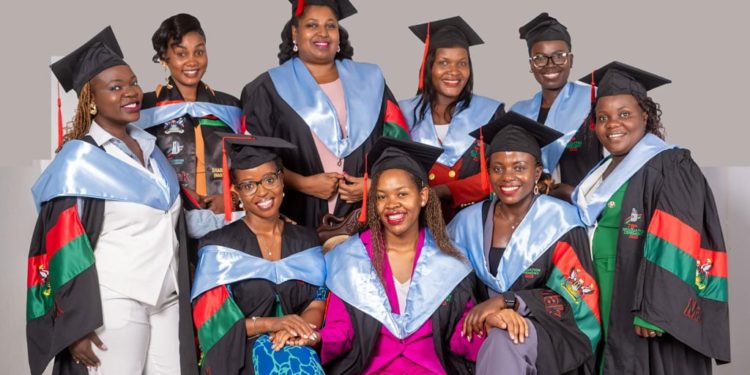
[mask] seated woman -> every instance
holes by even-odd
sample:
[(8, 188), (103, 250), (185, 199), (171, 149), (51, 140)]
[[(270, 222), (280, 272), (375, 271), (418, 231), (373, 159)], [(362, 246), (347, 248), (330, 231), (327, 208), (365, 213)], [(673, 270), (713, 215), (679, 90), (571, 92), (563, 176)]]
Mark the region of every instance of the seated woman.
[(427, 172), (442, 151), (438, 148), (417, 143), (381, 138), (369, 154), (373, 179), (367, 198), (366, 216), (368, 229), (342, 243), (326, 254), (327, 277), (326, 284), (331, 291), (325, 326), (311, 343), (321, 346), (321, 358), (328, 374), (402, 374), (406, 373), (469, 374), (481, 340), (471, 343), (459, 334), (464, 314), (473, 306), (473, 291), (475, 280), (467, 261), (447, 238), (438, 199), (428, 186)]
[(230, 177), (246, 212), (245, 217), (209, 234), (200, 240), (199, 261), (192, 291), (194, 321), (203, 355), (201, 372), (207, 374), (324, 374), (317, 355), (310, 347), (285, 345), (290, 341), (310, 338), (322, 324), (326, 291), (322, 286), (325, 279), (325, 268), (322, 251), (315, 232), (304, 227), (290, 224), (280, 219), (279, 209), (282, 203), (284, 191), (282, 166), (277, 156), (278, 150), (295, 148), (290, 143), (276, 138), (247, 136), (233, 136), (225, 134), (226, 147), (231, 161), (231, 169), (225, 174), (227, 191)]
[(155, 137), (131, 124), (139, 118), (142, 91), (135, 75), (125, 61), (111, 28), (107, 27), (84, 45), (50, 66), (65, 91), (75, 90), (79, 99), (72, 126), (59, 153), (31, 188), (39, 213), (29, 256), (27, 306), (27, 339), (31, 374), (42, 374), (54, 357), (54, 374), (84, 374), (88, 371), (104, 374), (196, 374), (197, 370), (189, 300), (189, 274), (185, 236), (178, 182), (169, 162), (155, 145)]
[[(592, 374), (594, 367), (594, 352), (599, 339), (598, 289), (594, 281), (587, 235), (574, 206), (554, 198), (539, 194), (536, 184), (542, 173), (540, 148), (560, 137), (561, 133), (512, 111), (481, 129), (490, 142), (489, 176), (496, 198), (472, 206), (461, 211), (447, 227), (451, 239), (466, 248), (470, 262), (482, 283), (477, 292), (478, 305), (471, 310), (462, 328), (465, 335), (488, 334), (477, 359), (477, 374), (493, 374), (499, 371), (511, 374), (556, 374), (579, 370)], [(479, 138), (481, 134), (477, 131), (472, 134)]]
[(419, 86), (416, 97), (399, 101), (400, 107), (409, 124), (412, 140), (442, 148), (444, 152), (430, 170), (428, 177), (430, 185), (443, 203), (443, 212), (447, 220), (452, 217), (456, 209), (486, 199), (489, 192), (489, 186), (482, 186), (480, 174), (479, 142), (468, 134), (474, 130), (505, 113), (503, 103), (473, 93), (474, 77), (469, 47), (483, 43), (482, 38), (459, 16), (409, 27), (425, 44), (425, 54), (420, 71)]
[(152, 43), (155, 53), (153, 61), (162, 65), (169, 73), (165, 85), (158, 85), (155, 91), (144, 94), (142, 117), (136, 125), (147, 130), (157, 137), (158, 147), (167, 155), (177, 174), (184, 193), (187, 209), (209, 209), (217, 214), (223, 213), (225, 202), (234, 207), (237, 200), (229, 197), (225, 200), (222, 194), (222, 147), (219, 132), (243, 133), (239, 100), (234, 96), (215, 90), (202, 81), (208, 67), (208, 56), (205, 33), (198, 19), (190, 14), (180, 13), (164, 20), (152, 36)]
[(316, 228), (325, 214), (330, 213), (342, 218), (351, 214), (362, 200), (365, 153), (370, 150), (378, 138), (384, 136), (409, 138), (407, 125), (379, 67), (375, 65), (352, 61), (353, 49), (347, 32), (338, 22), (358, 12), (349, 0), (292, 0), (291, 17), (282, 30), (278, 56), (280, 65), (260, 75), (243, 89), (241, 99), (248, 131), (255, 135), (279, 137), (297, 145), (294, 151), (282, 151), (280, 155), (285, 165), (286, 196), (282, 212), (291, 219), (304, 226)]
[(575, 190), (573, 197), (591, 238), (595, 275), (601, 288), (600, 301), (604, 339), (598, 353), (599, 371), (605, 374), (711, 374), (711, 357), (719, 364), (730, 361), (729, 318), (727, 299), (727, 256), (717, 210), (710, 187), (688, 151), (664, 143), (660, 106), (648, 96), (648, 91), (671, 81), (623, 63), (612, 62), (581, 79), (598, 85), (598, 95), (592, 111), (599, 140), (611, 155), (594, 168)]

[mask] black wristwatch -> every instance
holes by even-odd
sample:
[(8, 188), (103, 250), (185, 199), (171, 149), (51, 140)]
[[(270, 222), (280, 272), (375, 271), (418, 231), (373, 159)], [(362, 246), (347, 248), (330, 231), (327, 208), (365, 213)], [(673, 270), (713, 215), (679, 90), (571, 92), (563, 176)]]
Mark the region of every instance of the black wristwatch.
[(518, 307), (516, 295), (514, 293), (510, 292), (506, 292), (502, 294), (502, 295), (504, 302), (505, 308), (509, 308), (515, 310), (513, 311), (517, 311)]

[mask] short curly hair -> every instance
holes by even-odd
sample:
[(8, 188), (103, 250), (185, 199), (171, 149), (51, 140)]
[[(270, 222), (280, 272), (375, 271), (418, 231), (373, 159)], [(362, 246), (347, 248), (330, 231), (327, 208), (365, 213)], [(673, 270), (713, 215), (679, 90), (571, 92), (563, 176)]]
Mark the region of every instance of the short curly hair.
[(156, 52), (152, 59), (153, 62), (158, 63), (166, 58), (166, 55), (172, 41), (181, 41), (184, 35), (191, 32), (196, 32), (200, 34), (205, 41), (206, 37), (198, 19), (190, 14), (182, 13), (170, 17), (163, 21), (158, 29), (154, 33), (152, 37), (152, 44), (155, 51)]
[[(281, 33), (281, 39), (282, 41), (279, 46), (279, 51), (277, 55), (280, 65), (284, 63), (297, 55), (297, 52), (293, 51), (294, 44), (292, 34), (292, 26), (298, 27), (299, 23), (299, 17), (293, 16), (285, 25)], [(336, 54), (335, 59), (352, 59), (354, 52), (354, 50), (349, 40), (349, 35), (346, 29), (339, 24), (339, 43), (340, 49)]]

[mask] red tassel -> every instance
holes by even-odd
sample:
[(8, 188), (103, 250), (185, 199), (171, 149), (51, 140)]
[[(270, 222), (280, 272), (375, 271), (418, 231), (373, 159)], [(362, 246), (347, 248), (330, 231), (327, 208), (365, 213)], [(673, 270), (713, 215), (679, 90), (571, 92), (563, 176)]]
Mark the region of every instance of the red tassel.
[(239, 134), (244, 135), (246, 132), (246, 115), (243, 115), (241, 119), (240, 130)]
[(304, 8), (304, 0), (298, 0), (296, 9), (295, 10), (294, 15), (297, 17), (301, 16), (303, 12)]
[(367, 222), (367, 212), (368, 188), (368, 180), (369, 178), (367, 170), (368, 168), (368, 158), (366, 153), (365, 158), (365, 168), (363, 184), (363, 194), (362, 203), (360, 211), (360, 214), (358, 218), (358, 222), (363, 223)]
[(490, 187), (487, 166), (487, 162), (485, 154), (485, 144), (483, 134), (483, 126), (480, 126), (480, 140), (479, 138), (480, 145), (479, 149), (480, 155), (480, 163), (481, 185), (482, 191), (488, 194), (492, 193)]
[(58, 81), (57, 86), (57, 149), (59, 150), (62, 145), (63, 139), (63, 121), (61, 107), (61, 102), (60, 85)]
[(427, 35), (425, 41), (425, 45), (424, 49), (422, 62), (420, 68), (418, 87), (418, 92), (422, 92), (424, 88), (424, 76), (426, 69), (425, 64), (426, 66), (426, 60), (428, 56), (430, 41), (430, 24), (428, 21), (427, 26)]
[(225, 221), (231, 221), (232, 213), (232, 201), (230, 187), (230, 179), (226, 149), (226, 143), (223, 139), (222, 144), (222, 175), (223, 191), (224, 213)]

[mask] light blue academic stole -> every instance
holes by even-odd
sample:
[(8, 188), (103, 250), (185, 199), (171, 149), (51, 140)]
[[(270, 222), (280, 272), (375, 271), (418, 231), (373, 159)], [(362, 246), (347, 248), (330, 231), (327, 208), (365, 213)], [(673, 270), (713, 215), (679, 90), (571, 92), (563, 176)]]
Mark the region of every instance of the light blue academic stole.
[[(612, 195), (650, 160), (663, 151), (678, 147), (666, 143), (655, 135), (649, 133), (644, 136), (630, 151), (620, 163), (600, 185), (587, 201), (586, 207), (577, 206), (582, 222), (588, 226), (593, 226)], [(596, 171), (600, 166), (611, 158), (611, 156), (597, 163), (572, 193), (572, 201), (578, 205), (578, 198), (579, 190), (584, 181), (588, 179), (592, 172)]]
[[(562, 89), (549, 111), (544, 124), (562, 133), (562, 137), (542, 148), (542, 161), (545, 172), (550, 173), (555, 170), (567, 145), (579, 129), (591, 110), (591, 86), (580, 82), (568, 82)], [(542, 93), (538, 92), (532, 99), (516, 102), (510, 109), (536, 121), (541, 107)]]
[(380, 115), (384, 92), (385, 82), (379, 67), (373, 64), (359, 63), (346, 59), (335, 61), (338, 73), (343, 86), (347, 116), (345, 126), (347, 137), (343, 139), (337, 113), (334, 106), (302, 62), (295, 57), (281, 65), (268, 71), (277, 93), (304, 121), (325, 146), (329, 150), (338, 158), (345, 158), (365, 142), (377, 124)]
[[(437, 147), (441, 147), (444, 151), (436, 161), (451, 168), (476, 141), (469, 133), (488, 123), (497, 109), (502, 103), (495, 100), (477, 95), (473, 95), (469, 107), (464, 109), (452, 117), (447, 134), (442, 144), (438, 138), (428, 105), (427, 114), (423, 120), (414, 125), (414, 111), (419, 101), (420, 96), (400, 101), (399, 105), (409, 125), (412, 140)], [(456, 108), (460, 107), (462, 103), (458, 103)]]
[(172, 104), (162, 105), (147, 109), (141, 111), (139, 120), (132, 124), (144, 130), (154, 126), (163, 124), (173, 119), (188, 115), (194, 118), (200, 118), (211, 115), (216, 117), (231, 128), (236, 133), (238, 133), (241, 125), (242, 110), (236, 106), (232, 106), (205, 102), (181, 102)]
[(278, 285), (290, 280), (299, 280), (317, 286), (323, 286), (326, 277), (325, 264), (321, 246), (316, 246), (276, 261), (271, 261), (250, 255), (242, 251), (226, 247), (214, 245), (201, 247), (199, 254), (199, 260), (192, 289), (191, 299), (194, 300), (203, 293), (217, 286), (230, 284), (249, 279), (263, 279)]
[(373, 266), (365, 246), (358, 235), (352, 236), (325, 255), (327, 271), (326, 286), (345, 302), (375, 319), (388, 329), (393, 335), (400, 339), (407, 337), (416, 331), (427, 321), (453, 290), (471, 271), (469, 264), (440, 252), (429, 230), (425, 229), (425, 237), (423, 246), (413, 273), (407, 296), (405, 308), (401, 307), (402, 314), (393, 313), (384, 287)]
[(175, 172), (166, 158), (158, 148), (154, 148), (150, 156), (150, 163), (158, 169), (162, 176), (163, 180), (156, 175), (135, 167), (107, 153), (98, 147), (87, 142), (78, 140), (72, 140), (67, 142), (51, 163), (43, 172), (32, 187), (32, 194), (38, 211), (43, 203), (61, 196), (101, 199), (105, 200), (138, 203), (160, 210), (168, 211), (179, 195), (180, 187)]
[(562, 201), (543, 195), (539, 195), (519, 225), (514, 231), (499, 263), (497, 277), (490, 273), (485, 251), (491, 247), (492, 235), (484, 235), (493, 231), (493, 209), (499, 200), (493, 199), (486, 221), (482, 217), (483, 202), (477, 203), (459, 212), (447, 228), (449, 236), (459, 248), (464, 249), (478, 278), (488, 287), (497, 293), (505, 293), (525, 271), (557, 241), (574, 227), (583, 227), (575, 207)]

